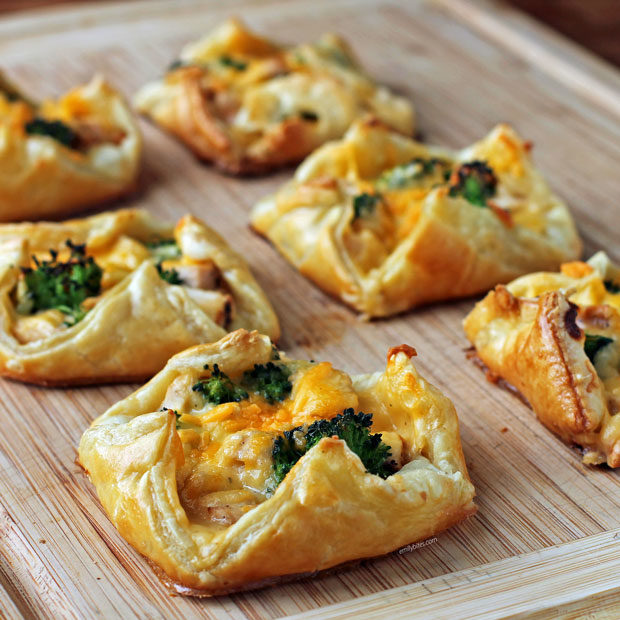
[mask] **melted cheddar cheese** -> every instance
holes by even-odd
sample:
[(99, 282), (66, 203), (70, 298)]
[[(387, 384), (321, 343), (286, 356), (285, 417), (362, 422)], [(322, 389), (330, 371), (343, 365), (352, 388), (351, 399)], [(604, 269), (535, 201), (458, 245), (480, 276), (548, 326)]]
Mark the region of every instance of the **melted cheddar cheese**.
[[(183, 444), (184, 462), (177, 475), (179, 497), (191, 520), (205, 524), (227, 526), (239, 519), (243, 514), (270, 496), (273, 491), (273, 465), (272, 452), (275, 438), (284, 431), (322, 419), (331, 419), (348, 407), (358, 410), (358, 399), (349, 376), (326, 362), (316, 364), (298, 361), (286, 364), (292, 372), (290, 379), (293, 386), (290, 395), (281, 402), (270, 403), (257, 393), (249, 393), (248, 398), (238, 402), (228, 402), (217, 405), (206, 402), (203, 396), (190, 389), (199, 376), (192, 374), (181, 375), (169, 385), (162, 407), (176, 411), (178, 417), (178, 434)], [(402, 451), (402, 440), (396, 432), (384, 432), (381, 438), (392, 447), (392, 457), (399, 462)], [(235, 382), (241, 377), (231, 377)]]

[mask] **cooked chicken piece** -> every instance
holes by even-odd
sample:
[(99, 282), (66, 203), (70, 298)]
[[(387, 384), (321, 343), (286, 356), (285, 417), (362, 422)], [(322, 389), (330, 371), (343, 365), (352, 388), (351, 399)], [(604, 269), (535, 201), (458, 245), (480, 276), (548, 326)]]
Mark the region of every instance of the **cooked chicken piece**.
[(190, 288), (186, 289), (190, 296), (213, 321), (225, 328), (229, 325), (233, 317), (234, 311), (234, 301), (232, 295), (215, 290), (203, 290), (199, 288)]

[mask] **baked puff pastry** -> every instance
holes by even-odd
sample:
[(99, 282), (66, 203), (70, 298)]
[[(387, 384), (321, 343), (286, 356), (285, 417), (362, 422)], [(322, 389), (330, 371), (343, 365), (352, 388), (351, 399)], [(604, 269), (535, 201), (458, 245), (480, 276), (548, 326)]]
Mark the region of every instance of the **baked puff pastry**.
[(582, 246), (566, 205), (551, 192), (541, 174), (533, 167), (528, 147), (508, 125), (498, 125), (487, 137), (458, 153), (423, 145), (392, 131), (374, 118), (354, 124), (342, 140), (325, 145), (310, 156), (297, 170), (294, 179), (256, 205), (250, 217), (254, 229), (267, 237), (290, 262), (323, 289), (369, 317), (389, 316), (425, 303), (471, 295), (535, 269), (556, 269), (562, 261), (578, 258)]
[(203, 38), (186, 46), (163, 79), (145, 86), (137, 95), (135, 101), (137, 108), (190, 147), (197, 156), (232, 174), (257, 174), (297, 162), (326, 141), (341, 137), (352, 121), (370, 111), (398, 131), (411, 135), (414, 124), (414, 111), (408, 101), (377, 85), (364, 74), (347, 44), (335, 35), (325, 35), (315, 43), (286, 48), (250, 32), (239, 20), (230, 19)]
[(489, 369), (491, 381), (501, 377), (518, 389), (529, 402), (542, 423), (565, 441), (582, 447), (586, 464), (606, 463), (611, 467), (620, 467), (620, 269), (612, 264), (604, 253), (600, 252), (586, 262), (572, 262), (562, 265), (560, 273), (542, 272), (524, 276), (505, 286), (498, 286), (479, 302), (464, 321), (465, 332), (480, 358)]
[(279, 334), (278, 321), (268, 301), (243, 260), (231, 250), (222, 238), (194, 216), (185, 216), (174, 226), (156, 219), (143, 210), (127, 209), (59, 223), (29, 223), (0, 226), (0, 374), (17, 380), (46, 385), (65, 385), (142, 380), (151, 376), (162, 368), (170, 356), (191, 345), (218, 340), (228, 331), (243, 327), (256, 328), (276, 339)]
[(56, 101), (49, 100), (37, 105), (26, 98), (0, 74), (0, 222), (56, 218), (128, 193), (135, 188), (141, 152), (141, 136), (133, 115), (120, 95), (98, 76), (88, 84), (74, 89)]
[(166, 580), (184, 594), (212, 595), (247, 589), (311, 574), (350, 561), (386, 554), (411, 542), (429, 537), (474, 513), (474, 489), (468, 477), (460, 443), (457, 416), (451, 401), (420, 376), (410, 360), (416, 351), (405, 345), (390, 349), (385, 372), (351, 377), (329, 364), (292, 360), (276, 351), (266, 336), (240, 329), (211, 344), (198, 345), (174, 356), (150, 382), (103, 413), (81, 437), (78, 459), (88, 473), (108, 516), (124, 538), (165, 573)]

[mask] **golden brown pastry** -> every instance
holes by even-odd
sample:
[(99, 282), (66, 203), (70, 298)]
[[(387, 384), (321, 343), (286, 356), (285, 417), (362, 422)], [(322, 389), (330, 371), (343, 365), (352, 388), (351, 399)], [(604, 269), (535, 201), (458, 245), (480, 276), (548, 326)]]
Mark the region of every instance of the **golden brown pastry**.
[(293, 180), (255, 206), (251, 216), (252, 227), (267, 237), (292, 264), (327, 292), (339, 298), (368, 317), (388, 316), (425, 303), (471, 295), (535, 269), (552, 269), (580, 254), (581, 244), (566, 205), (551, 192), (541, 174), (533, 167), (528, 146), (508, 125), (498, 125), (486, 138), (459, 152), (425, 146), (392, 131), (374, 118), (354, 124), (341, 141), (329, 143), (312, 154), (298, 169)]
[(272, 308), (241, 257), (234, 253), (221, 237), (197, 218), (187, 215), (174, 226), (159, 220), (140, 209), (126, 209), (62, 223), (29, 223), (0, 226), (0, 374), (18, 380), (47, 385), (61, 385), (144, 380), (162, 368), (170, 356), (189, 346), (219, 339), (228, 331), (242, 327), (257, 328), (277, 340), (280, 327)]
[(335, 35), (325, 35), (317, 43), (283, 47), (252, 33), (238, 20), (230, 19), (203, 38), (186, 46), (163, 79), (146, 85), (137, 95), (135, 102), (138, 109), (187, 144), (199, 158), (212, 162), (222, 170), (233, 174), (263, 173), (281, 166), (297, 162), (326, 141), (341, 137), (352, 122), (362, 114), (371, 112), (398, 131), (408, 134), (413, 132), (414, 112), (408, 101), (377, 85), (363, 73), (347, 44)]
[(566, 441), (582, 447), (584, 451), (583, 462), (589, 464), (607, 463), (611, 467), (620, 467), (620, 269), (612, 264), (604, 253), (600, 252), (586, 262), (573, 262), (562, 265), (560, 273), (536, 273), (519, 278), (506, 286), (498, 286), (479, 303), (464, 321), (465, 332), (480, 358), (490, 371), (492, 380), (501, 377), (517, 388), (529, 402), (543, 424)]
[(410, 359), (416, 352), (406, 345), (390, 349), (385, 372), (351, 377), (326, 362), (297, 361), (277, 353), (268, 337), (240, 329), (211, 344), (196, 346), (174, 356), (160, 373), (139, 390), (110, 408), (82, 435), (78, 458), (87, 472), (110, 519), (127, 541), (165, 572), (168, 580), (184, 594), (211, 595), (256, 587), (312, 573), (351, 561), (388, 553), (412, 542), (429, 537), (474, 513), (473, 491), (461, 450), (457, 416), (451, 401), (419, 375)]
[(141, 135), (132, 114), (119, 94), (99, 77), (94, 78), (89, 84), (73, 89), (57, 101), (45, 101), (38, 105), (26, 98), (0, 74), (0, 222), (54, 218), (127, 194), (135, 188), (141, 152)]

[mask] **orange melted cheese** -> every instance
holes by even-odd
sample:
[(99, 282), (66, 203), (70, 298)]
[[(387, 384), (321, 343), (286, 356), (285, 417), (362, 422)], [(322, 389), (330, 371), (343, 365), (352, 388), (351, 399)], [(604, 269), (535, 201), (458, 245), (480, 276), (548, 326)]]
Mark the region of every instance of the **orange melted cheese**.
[[(180, 498), (191, 519), (210, 525), (229, 525), (267, 497), (271, 491), (272, 461), (273, 442), (276, 436), (297, 426), (309, 424), (318, 419), (330, 419), (349, 407), (358, 408), (358, 399), (348, 375), (335, 369), (327, 362), (316, 364), (297, 362), (290, 379), (293, 384), (291, 395), (283, 401), (271, 404), (257, 394), (251, 394), (245, 401), (224, 403), (206, 409), (183, 412), (179, 418), (181, 427), (178, 432), (184, 447), (185, 461), (177, 477)], [(198, 377), (179, 377), (170, 387), (163, 406), (183, 403), (187, 407), (201, 402), (186, 394), (184, 402), (179, 399), (182, 389), (187, 389)]]

